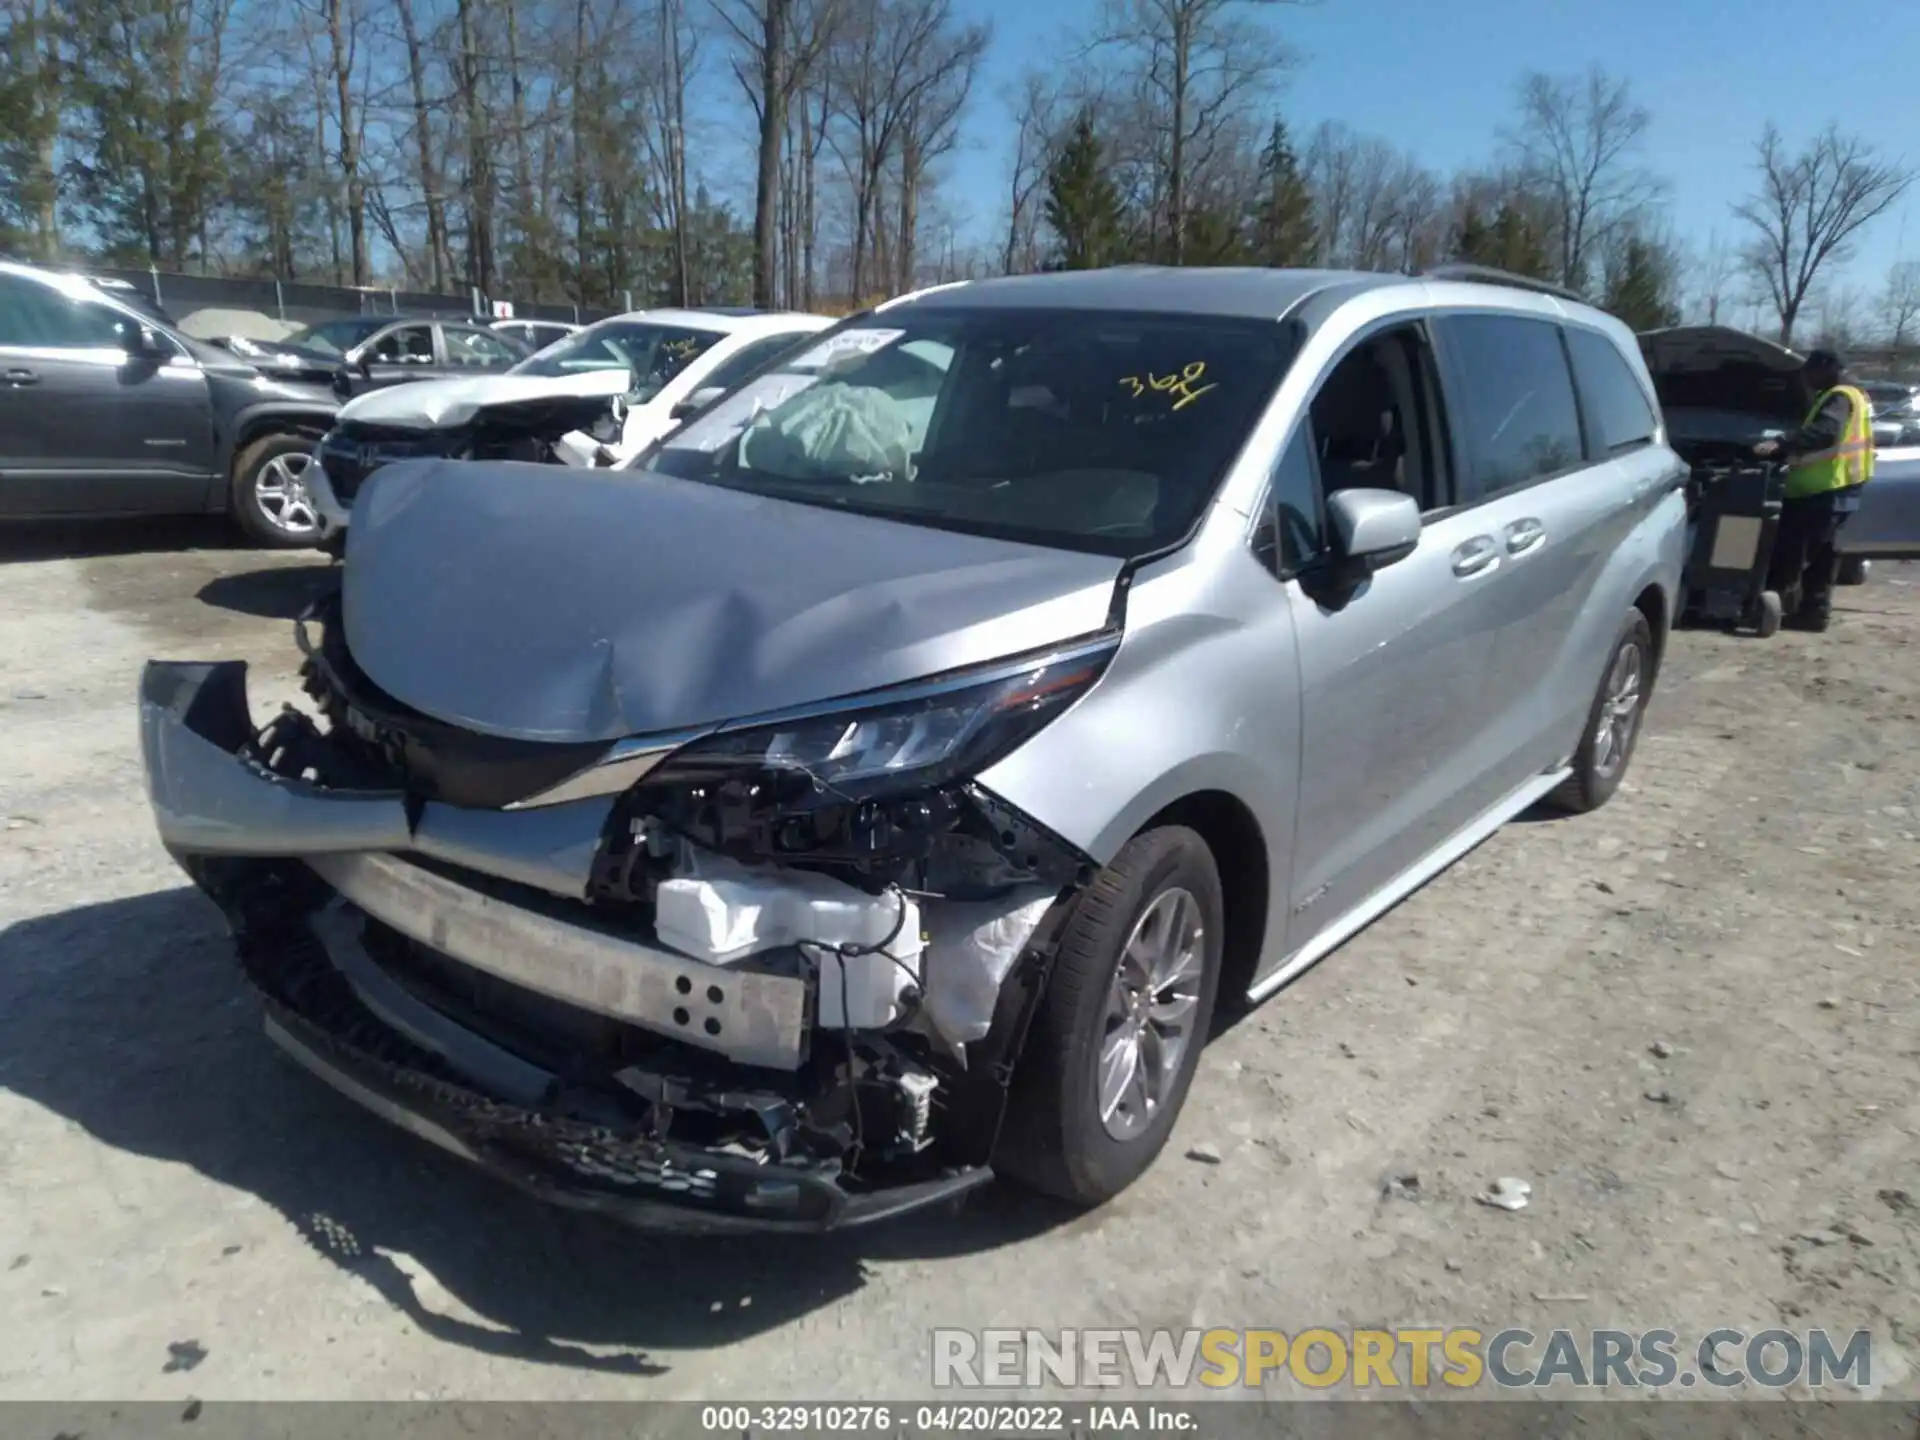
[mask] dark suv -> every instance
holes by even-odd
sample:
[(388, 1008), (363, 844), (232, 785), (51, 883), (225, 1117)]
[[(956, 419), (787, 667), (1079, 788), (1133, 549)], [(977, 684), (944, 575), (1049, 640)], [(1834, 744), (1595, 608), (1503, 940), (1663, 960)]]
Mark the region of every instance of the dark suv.
[(313, 448), (340, 404), (328, 384), (269, 375), (235, 355), (195, 340), (83, 278), (0, 261), (0, 519), (230, 512), (252, 540), (270, 546), (309, 546), (318, 527), (304, 483)]

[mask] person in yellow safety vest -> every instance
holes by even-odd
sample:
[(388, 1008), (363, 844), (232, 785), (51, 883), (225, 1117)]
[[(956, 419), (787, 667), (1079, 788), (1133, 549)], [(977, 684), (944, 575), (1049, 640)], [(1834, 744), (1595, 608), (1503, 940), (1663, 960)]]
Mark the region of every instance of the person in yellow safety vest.
[(1814, 399), (1806, 420), (1796, 432), (1754, 446), (1755, 456), (1784, 460), (1788, 466), (1783, 505), (1767, 586), (1780, 596), (1787, 626), (1824, 632), (1831, 623), (1832, 595), (1839, 564), (1836, 542), (1840, 530), (1858, 506), (1860, 491), (1874, 473), (1871, 402), (1863, 391), (1847, 383), (1843, 363), (1831, 350), (1814, 350), (1805, 360), (1802, 375)]

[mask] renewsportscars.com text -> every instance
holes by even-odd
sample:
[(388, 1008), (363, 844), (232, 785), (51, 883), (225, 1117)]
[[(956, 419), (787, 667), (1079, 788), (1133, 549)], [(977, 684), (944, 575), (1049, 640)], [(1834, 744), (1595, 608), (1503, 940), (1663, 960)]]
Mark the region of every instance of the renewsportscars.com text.
[(1314, 1328), (1293, 1333), (1264, 1329), (1156, 1330), (935, 1330), (932, 1335), (932, 1381), (936, 1389), (1130, 1387), (1138, 1390), (1255, 1388), (1286, 1380), (1313, 1389), (1475, 1388), (1550, 1389), (1782, 1388), (1799, 1382), (1817, 1388), (1841, 1383), (1864, 1388), (1873, 1384), (1870, 1332), (1715, 1329), (1690, 1340), (1668, 1329), (1549, 1330), (1413, 1327), (1390, 1330)]

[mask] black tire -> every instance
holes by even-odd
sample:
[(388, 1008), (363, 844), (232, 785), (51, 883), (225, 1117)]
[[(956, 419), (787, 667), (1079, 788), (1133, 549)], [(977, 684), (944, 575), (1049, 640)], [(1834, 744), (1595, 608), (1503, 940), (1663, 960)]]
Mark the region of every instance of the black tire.
[(1859, 586), (1867, 583), (1871, 572), (1871, 562), (1864, 556), (1842, 554), (1836, 576), (1836, 584), (1844, 586)]
[[(1573, 757), (1571, 776), (1549, 795), (1548, 804), (1568, 813), (1587, 813), (1600, 807), (1612, 797), (1625, 775), (1644, 724), (1644, 715), (1656, 676), (1652, 633), (1644, 614), (1635, 609), (1623, 623), (1596, 688), (1585, 730)], [(1603, 755), (1603, 725), (1610, 720), (1610, 691), (1622, 655), (1630, 647), (1637, 647), (1639, 672), (1637, 711), (1623, 746), (1608, 738), (1605, 748), (1619, 752)]]
[(1770, 590), (1761, 592), (1757, 602), (1753, 625), (1758, 638), (1770, 638), (1778, 632), (1781, 627), (1784, 612), (1780, 597), (1776, 592)]
[[(1084, 1206), (1098, 1205), (1125, 1190), (1159, 1155), (1183, 1104), (1209, 1030), (1219, 984), (1224, 928), (1224, 906), (1217, 867), (1210, 849), (1196, 832), (1172, 825), (1136, 835), (1082, 893), (1060, 934), (1058, 951), (1043, 1000), (1016, 1071), (994, 1168), (1025, 1186)], [(1164, 1095), (1141, 1132), (1123, 1140), (1108, 1133), (1099, 1113), (1098, 1067), (1110, 999), (1125, 944), (1156, 898), (1179, 888), (1192, 896), (1200, 911), (1202, 971), (1185, 1041)]]
[(278, 523), (262, 505), (258, 488), (270, 464), (284, 457), (311, 457), (315, 442), (310, 438), (288, 432), (279, 432), (256, 439), (238, 453), (233, 461), (230, 498), (232, 518), (252, 543), (263, 548), (284, 549), (314, 548), (319, 541), (318, 528), (302, 534)]

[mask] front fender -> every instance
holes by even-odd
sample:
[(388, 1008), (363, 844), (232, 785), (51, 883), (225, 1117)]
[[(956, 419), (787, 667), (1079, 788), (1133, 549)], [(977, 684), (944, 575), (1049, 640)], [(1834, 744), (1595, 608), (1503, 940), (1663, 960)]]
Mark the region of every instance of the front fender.
[(310, 436), (316, 443), (334, 422), (338, 406), (318, 400), (272, 398), (238, 406), (226, 416), (217, 433), (216, 472), (222, 478), (230, 477), (235, 455), (262, 435), (276, 431), (285, 431)]
[[(1277, 581), (1247, 552), (1204, 555), (1198, 545), (1140, 574), (1128, 597), (1125, 635), (1105, 675), (1070, 711), (978, 777), (981, 784), (1104, 865), (1157, 814), (1191, 795), (1221, 791), (1255, 816), (1266, 841), (1269, 895), (1289, 895), (1301, 714), (1293, 616)], [(1268, 940), (1275, 943), (1287, 906), (1270, 907)]]

